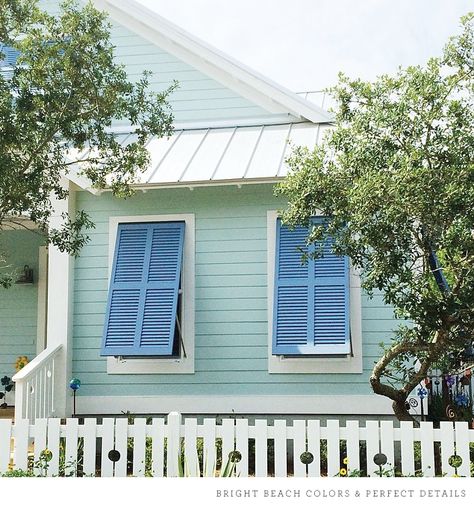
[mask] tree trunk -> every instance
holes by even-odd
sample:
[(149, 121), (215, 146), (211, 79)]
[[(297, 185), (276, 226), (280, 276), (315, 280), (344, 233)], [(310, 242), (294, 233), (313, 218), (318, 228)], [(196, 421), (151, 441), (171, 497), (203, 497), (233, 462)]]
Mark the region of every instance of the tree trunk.
[(419, 422), (409, 413), (409, 409), (407, 409), (406, 405), (406, 401), (398, 400), (397, 401), (393, 401), (392, 406), (395, 415), (399, 421), (410, 421), (414, 423), (415, 427), (419, 427)]

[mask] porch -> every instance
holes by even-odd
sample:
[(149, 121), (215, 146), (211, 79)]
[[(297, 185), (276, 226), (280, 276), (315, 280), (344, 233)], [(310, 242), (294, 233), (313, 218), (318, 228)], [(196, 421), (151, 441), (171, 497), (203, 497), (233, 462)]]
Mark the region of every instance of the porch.
[(33, 227), (25, 222), (16, 222), (3, 226), (0, 235), (0, 255), (4, 260), (0, 269), (0, 274), (11, 276), (12, 285), (6, 289), (1, 287), (0, 294), (0, 377), (3, 381), (0, 387), (0, 418), (3, 411), (15, 405), (14, 389), (9, 390), (6, 380), (12, 378), (22, 364), (17, 361), (30, 362), (46, 347), (47, 287), (47, 248), (44, 244), (45, 239), (39, 232), (35, 232)]

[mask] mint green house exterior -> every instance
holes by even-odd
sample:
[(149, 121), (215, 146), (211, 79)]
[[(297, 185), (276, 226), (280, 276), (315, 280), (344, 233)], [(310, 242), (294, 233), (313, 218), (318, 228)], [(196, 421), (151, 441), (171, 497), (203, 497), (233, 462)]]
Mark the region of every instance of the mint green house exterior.
[[(96, 6), (110, 13), (117, 58), (134, 78), (147, 68), (155, 73), (152, 86), (163, 91), (175, 78), (180, 84), (170, 99), (175, 119), (175, 133), (170, 139), (150, 141), (151, 165), (137, 185), (135, 195), (127, 200), (115, 199), (109, 191), (97, 192), (79, 176), (63, 178), (71, 196), (58, 204), (58, 211), (88, 211), (96, 227), (88, 232), (90, 240), (76, 260), (51, 247), (46, 260), (40, 236), (25, 236), (26, 231), (2, 231), (0, 245), (12, 249), (15, 266), (31, 265), (35, 272), (34, 283), (0, 293), (0, 375), (12, 375), (16, 356), (27, 355), (32, 362), (15, 378), (17, 414), (39, 417), (39, 405), (48, 403), (50, 415), (67, 415), (72, 413), (72, 393), (68, 383), (73, 376), (82, 382), (76, 394), (76, 414), (163, 414), (176, 411), (186, 414), (213, 414), (381, 416), (393, 413), (389, 401), (370, 392), (369, 375), (380, 352), (379, 342), (388, 342), (397, 323), (380, 296), (369, 299), (361, 290), (357, 272), (350, 267), (348, 283), (350, 351), (341, 355), (328, 353), (303, 356), (275, 355), (273, 349), (277, 211), (285, 207), (284, 199), (273, 196), (274, 185), (285, 178), (285, 159), (293, 145), (314, 145), (331, 124), (330, 116), (316, 105), (288, 91), (206, 45), (132, 1), (95, 0)], [(104, 356), (102, 349), (117, 231), (122, 224), (184, 222), (185, 230), (179, 292), (180, 348), (169, 356)], [(51, 392), (38, 401), (24, 385), (54, 355), (55, 365), (44, 368), (43, 379), (34, 384), (36, 395), (54, 375)], [(125, 141), (130, 128), (117, 124), (115, 131)], [(51, 0), (43, 4), (54, 11), (56, 3)], [(21, 317), (17, 316), (16, 307), (21, 307)]]

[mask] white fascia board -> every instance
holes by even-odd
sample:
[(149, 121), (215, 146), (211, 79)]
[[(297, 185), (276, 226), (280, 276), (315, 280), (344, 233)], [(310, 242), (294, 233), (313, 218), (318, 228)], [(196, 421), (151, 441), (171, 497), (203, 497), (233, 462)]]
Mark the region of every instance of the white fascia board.
[(333, 119), (330, 114), (310, 102), (252, 70), (163, 18), (154, 12), (131, 0), (93, 0), (96, 8), (105, 10), (115, 21), (198, 69), (211, 77), (272, 113), (288, 113), (294, 116), (303, 118), (316, 123), (329, 122)]
[(77, 187), (82, 190), (88, 191), (94, 195), (100, 195), (100, 191), (92, 186), (92, 182), (86, 177), (77, 173), (73, 170), (69, 170), (66, 174), (63, 175), (64, 179), (69, 181)]

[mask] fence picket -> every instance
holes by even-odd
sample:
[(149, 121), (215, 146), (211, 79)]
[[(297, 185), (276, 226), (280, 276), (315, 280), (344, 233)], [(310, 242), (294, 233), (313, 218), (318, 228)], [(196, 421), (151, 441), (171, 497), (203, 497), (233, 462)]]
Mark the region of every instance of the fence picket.
[(267, 477), (268, 473), (267, 454), (268, 443), (267, 432), (267, 420), (255, 420), (255, 424), (254, 428), (255, 434), (255, 477)]
[(293, 455), (294, 477), (306, 477), (306, 464), (303, 463), (301, 459), (302, 454), (306, 451), (306, 422), (303, 420), (295, 420), (293, 423), (293, 434), (294, 432), (293, 440), (294, 444), (293, 449)]
[(433, 426), (432, 422), (421, 422), (419, 430), (420, 435), (421, 447), (422, 466), (422, 470), (423, 476), (428, 477), (432, 477), (435, 475), (434, 452), (434, 441)]
[(365, 430), (366, 438), (367, 467), (367, 476), (378, 476), (379, 467), (375, 464), (374, 459), (375, 455), (380, 452), (379, 431), (379, 426), (378, 422), (374, 421), (367, 421)]
[(221, 470), (223, 472), (229, 462), (230, 458), (230, 454), (234, 451), (235, 447), (235, 423), (233, 419), (222, 419), (222, 455), (221, 457), (222, 461)]
[(455, 422), (456, 455), (461, 457), (462, 461), (461, 465), (457, 469), (457, 474), (462, 477), (470, 477), (470, 469), (469, 430), (467, 422)]
[(55, 418), (53, 419), (48, 419), (47, 444), (48, 449), (51, 453), (51, 459), (49, 463), (48, 467), (47, 476), (59, 476), (60, 452), (60, 435), (61, 437), (60, 428), (61, 420)]
[(146, 418), (135, 418), (133, 427), (129, 427), (133, 430), (133, 476), (138, 477), (145, 477), (145, 466), (146, 444)]
[(167, 477), (175, 477), (179, 476), (180, 454), (180, 442), (181, 444), (180, 436), (181, 416), (178, 412), (173, 412), (168, 415), (166, 430), (167, 446)]
[(184, 465), (185, 475), (191, 477), (200, 477), (200, 470), (197, 451), (197, 419), (193, 418), (186, 418), (184, 422)]
[(97, 433), (96, 426), (97, 428), (96, 420), (91, 418), (84, 419), (84, 424), (82, 430), (84, 442), (83, 447), (83, 473), (87, 476), (95, 476), (96, 472), (96, 440)]
[(387, 460), (386, 464), (384, 465), (384, 469), (389, 470), (393, 470), (394, 474), (395, 463), (394, 444), (394, 436), (393, 421), (380, 421), (380, 451), (386, 456)]
[(402, 421), (400, 425), (401, 469), (402, 474), (406, 476), (415, 474), (414, 455), (414, 444), (413, 423), (410, 421)]
[(339, 474), (340, 468), (340, 432), (339, 421), (335, 420), (328, 420), (326, 429), (327, 433), (326, 437), (327, 443), (327, 474), (329, 477), (333, 477)]
[(115, 449), (115, 445), (114, 441), (115, 437), (114, 433), (115, 427), (115, 420), (112, 418), (105, 418), (102, 420), (101, 431), (102, 442), (101, 457), (101, 477), (114, 477), (114, 464), (111, 460), (109, 456), (110, 452)]
[(245, 419), (236, 419), (236, 449), (241, 455), (241, 459), (236, 465), (236, 472), (238, 476), (243, 478), (248, 477), (249, 455), (249, 436), (248, 421)]
[(287, 477), (287, 429), (285, 420), (274, 420), (274, 473), (276, 477)]
[(152, 444), (152, 475), (155, 477), (163, 477), (164, 473), (164, 449), (165, 429), (164, 420), (161, 418), (154, 418), (152, 422), (151, 432)]
[(5, 473), (8, 469), (10, 463), (11, 453), (11, 446), (12, 424), (12, 419), (0, 419), (0, 474)]
[(29, 436), (29, 421), (24, 419), (15, 422), (14, 430), (13, 434), (14, 438), (13, 460), (14, 468), (19, 469), (26, 470), (28, 466), (28, 458)]
[[(44, 461), (47, 457), (41, 457), (42, 452), (46, 449), (47, 435), (47, 419), (36, 419), (35, 424), (33, 428), (34, 434), (34, 466), (33, 471), (35, 475), (40, 475), (44, 473), (44, 468), (48, 468), (47, 461), (45, 465)], [(41, 464), (39, 463), (40, 459), (43, 460)]]
[[(129, 422), (127, 418), (117, 418), (115, 421), (115, 438), (114, 449), (119, 453), (118, 459), (114, 465), (114, 477), (127, 477), (128, 455)], [(135, 453), (135, 446), (134, 448), (134, 455)]]
[(64, 472), (65, 476), (75, 476), (77, 469), (77, 462), (78, 440), (78, 425), (79, 421), (76, 419), (66, 419), (66, 425), (64, 434), (65, 436), (65, 470)]
[(347, 421), (346, 425), (347, 439), (346, 437), (347, 461), (346, 459), (347, 464), (344, 464), (344, 468), (348, 472), (353, 471), (360, 470), (360, 434), (359, 425), (358, 421)]
[(308, 476), (313, 477), (321, 477), (321, 463), (320, 459), (321, 451), (320, 449), (321, 445), (321, 436), (320, 421), (316, 420), (310, 420), (307, 424), (307, 432), (308, 448), (308, 452), (312, 454), (313, 458), (312, 462), (308, 466)]
[(215, 473), (216, 461), (216, 428), (215, 419), (209, 418), (204, 418), (203, 423), (203, 477), (213, 477)]
[(449, 464), (449, 459), (455, 454), (454, 439), (454, 426), (452, 422), (445, 421), (440, 423), (440, 431), (439, 429), (441, 448), (441, 473), (446, 475), (451, 476), (455, 473), (455, 469)]

